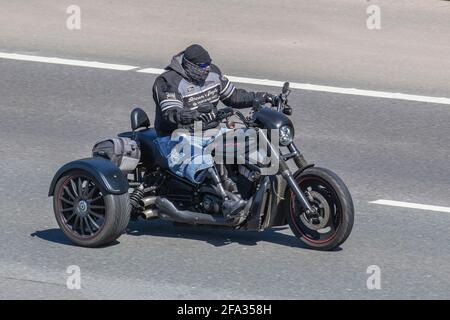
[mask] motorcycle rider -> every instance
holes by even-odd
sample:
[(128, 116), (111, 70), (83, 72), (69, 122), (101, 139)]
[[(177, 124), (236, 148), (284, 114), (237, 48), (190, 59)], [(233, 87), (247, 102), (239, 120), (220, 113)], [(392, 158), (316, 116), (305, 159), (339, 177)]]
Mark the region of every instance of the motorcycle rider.
[[(191, 125), (196, 121), (203, 119), (206, 113), (208, 119), (213, 119), (219, 100), (227, 106), (235, 108), (244, 108), (251, 107), (254, 100), (258, 99), (261, 103), (272, 102), (276, 97), (266, 92), (249, 92), (243, 89), (237, 89), (212, 61), (210, 55), (201, 45), (193, 44), (174, 56), (171, 62), (165, 69), (166, 71), (157, 77), (153, 86), (153, 98), (156, 105), (155, 128), (159, 136), (157, 143), (161, 153), (169, 158), (174, 145), (170, 143), (170, 136), (173, 131), (180, 127)], [(208, 172), (210, 178), (218, 188), (223, 199), (222, 210), (225, 216), (231, 217), (245, 206), (246, 202), (240, 198), (226, 193), (217, 172), (209, 165), (204, 163), (200, 165), (189, 165), (180, 169), (169, 165), (170, 169), (177, 174), (197, 183), (201, 182), (203, 175), (197, 173), (202, 172)]]

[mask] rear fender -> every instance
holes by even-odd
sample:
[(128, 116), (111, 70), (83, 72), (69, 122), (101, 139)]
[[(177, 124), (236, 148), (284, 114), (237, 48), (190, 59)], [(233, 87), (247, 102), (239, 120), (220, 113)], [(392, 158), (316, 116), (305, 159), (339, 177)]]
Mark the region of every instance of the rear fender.
[(118, 195), (128, 192), (129, 185), (126, 177), (118, 167), (108, 160), (100, 157), (95, 157), (91, 158), (87, 158), (73, 161), (66, 164), (59, 169), (53, 178), (49, 190), (48, 196), (53, 196), (55, 187), (58, 180), (68, 172), (76, 170), (80, 170), (89, 174), (98, 181), (100, 190), (105, 194), (113, 194)]

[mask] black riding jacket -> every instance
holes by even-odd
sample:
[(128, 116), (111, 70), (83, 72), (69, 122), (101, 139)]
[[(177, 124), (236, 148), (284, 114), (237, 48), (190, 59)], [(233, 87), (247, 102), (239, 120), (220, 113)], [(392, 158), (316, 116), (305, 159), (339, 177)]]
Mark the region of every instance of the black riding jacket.
[(159, 133), (165, 134), (169, 134), (177, 128), (176, 113), (178, 108), (196, 109), (198, 105), (205, 102), (209, 102), (216, 106), (220, 100), (227, 106), (238, 108), (242, 108), (251, 107), (256, 94), (253, 92), (248, 92), (242, 89), (237, 89), (221, 72), (218, 67), (212, 64), (209, 74), (203, 85), (200, 86), (191, 82), (185, 72), (181, 64), (183, 52), (174, 56), (169, 66), (165, 68), (167, 71), (157, 77), (153, 87), (153, 98), (156, 105), (155, 128)]

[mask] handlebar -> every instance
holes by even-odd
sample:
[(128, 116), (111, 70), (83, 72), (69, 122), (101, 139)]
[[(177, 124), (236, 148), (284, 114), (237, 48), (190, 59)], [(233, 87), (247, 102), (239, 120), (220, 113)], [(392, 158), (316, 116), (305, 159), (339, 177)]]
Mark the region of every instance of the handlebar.
[[(230, 117), (235, 115), (247, 126), (251, 126), (251, 120), (243, 115), (241, 112), (230, 107), (225, 107), (216, 111), (214, 118), (209, 118), (209, 121), (204, 121), (204, 125), (207, 127), (211, 124), (217, 124)], [(278, 95), (274, 97), (273, 101), (271, 101), (271, 106), (276, 107), (277, 111), (282, 112), (287, 115), (292, 115), (292, 108), (288, 105), (288, 101), (287, 97), (289, 96), (290, 92), (289, 86), (289, 82), (285, 82), (283, 85), (282, 92)], [(263, 106), (259, 100), (255, 99), (253, 102), (252, 110), (257, 111)]]
[[(287, 99), (290, 93), (289, 82), (285, 82), (283, 85), (281, 93), (273, 98), (270, 102), (271, 103), (271, 107), (275, 107), (278, 112), (282, 112), (287, 115), (291, 115), (292, 113), (292, 109), (288, 104), (288, 99)], [(255, 111), (257, 111), (261, 108), (263, 104), (259, 101), (255, 99), (252, 109)]]

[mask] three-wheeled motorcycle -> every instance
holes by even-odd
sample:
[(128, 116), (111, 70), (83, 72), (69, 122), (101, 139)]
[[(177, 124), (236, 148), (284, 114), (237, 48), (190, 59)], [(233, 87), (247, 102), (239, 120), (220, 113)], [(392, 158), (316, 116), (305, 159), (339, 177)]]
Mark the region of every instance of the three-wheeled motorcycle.
[[(330, 170), (317, 167), (307, 162), (294, 142), (295, 127), (289, 118), (293, 110), (288, 104), (289, 84), (285, 83), (282, 92), (271, 106), (263, 105), (256, 100), (248, 116), (244, 116), (240, 111), (229, 108), (220, 109), (212, 120), (229, 128), (240, 126), (257, 130), (277, 130), (277, 141), (270, 141), (269, 135), (259, 135), (266, 139), (272, 156), (276, 155), (277, 169), (271, 174), (264, 174), (268, 164), (252, 163), (245, 161), (218, 163), (214, 165), (219, 179), (230, 197), (236, 195), (246, 201), (245, 207), (230, 219), (221, 212), (223, 198), (214, 181), (195, 183), (180, 176), (170, 170), (167, 158), (162, 155), (155, 142), (159, 135), (151, 126), (147, 114), (138, 107), (131, 112), (131, 131), (118, 134), (117, 138), (98, 144), (91, 157), (67, 163), (57, 171), (50, 185), (49, 196), (53, 196), (53, 203), (56, 220), (64, 234), (77, 245), (91, 247), (105, 245), (115, 240), (125, 232), (130, 219), (162, 219), (184, 224), (259, 231), (276, 226), (289, 225), (293, 233), (306, 247), (321, 250), (332, 250), (341, 245), (348, 237), (352, 229), (354, 218), (354, 208), (351, 196), (344, 182)], [(293, 163), (295, 170), (291, 170), (288, 163)]]

